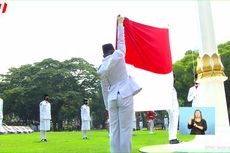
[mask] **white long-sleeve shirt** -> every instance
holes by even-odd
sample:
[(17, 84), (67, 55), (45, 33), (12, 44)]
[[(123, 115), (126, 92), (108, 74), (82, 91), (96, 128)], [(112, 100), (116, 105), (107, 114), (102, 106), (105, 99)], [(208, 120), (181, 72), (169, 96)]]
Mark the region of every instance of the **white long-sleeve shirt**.
[(90, 110), (89, 106), (88, 106), (84, 104), (84, 105), (81, 106), (81, 120), (84, 121), (90, 121), (91, 119), (90, 114)]
[(49, 102), (44, 100), (45, 101), (40, 102), (39, 109), (40, 107), (40, 119), (47, 119), (51, 120), (51, 106)]
[(199, 86), (197, 87), (194, 86), (190, 88), (188, 94), (187, 98), (188, 102), (192, 102), (192, 106), (196, 106), (198, 102), (199, 96)]
[(103, 96), (106, 109), (108, 109), (108, 102), (117, 98), (117, 96), (118, 92), (121, 96), (123, 98), (127, 97), (131, 95), (134, 95), (140, 91), (141, 89), (137, 83), (128, 75), (125, 62), (125, 56), (126, 50), (124, 36), (124, 28), (120, 23), (118, 26), (118, 40), (117, 45), (118, 43), (118, 49), (114, 51), (114, 53), (113, 54), (106, 57), (102, 60), (102, 63), (97, 72), (99, 73), (101, 79), (101, 83), (102, 91)]

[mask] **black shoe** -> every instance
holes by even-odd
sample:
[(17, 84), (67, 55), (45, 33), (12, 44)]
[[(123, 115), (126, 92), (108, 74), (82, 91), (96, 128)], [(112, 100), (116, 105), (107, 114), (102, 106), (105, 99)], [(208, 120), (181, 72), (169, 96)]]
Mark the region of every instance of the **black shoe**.
[(84, 141), (85, 140), (89, 139), (87, 137), (83, 137)]
[(47, 139), (41, 139), (41, 142), (47, 142)]
[(169, 143), (172, 144), (177, 144), (181, 142), (177, 139), (172, 139), (174, 140), (170, 140)]

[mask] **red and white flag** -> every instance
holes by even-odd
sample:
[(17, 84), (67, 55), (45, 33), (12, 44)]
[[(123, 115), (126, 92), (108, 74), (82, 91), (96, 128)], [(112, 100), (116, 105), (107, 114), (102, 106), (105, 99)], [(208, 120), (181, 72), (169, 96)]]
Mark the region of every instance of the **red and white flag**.
[(134, 110), (137, 111), (162, 110), (166, 110), (172, 107), (172, 94), (173, 84), (172, 61), (170, 48), (169, 35), (169, 30), (166, 28), (159, 28), (146, 25), (132, 21), (127, 18), (125, 18), (123, 23), (125, 32), (126, 54), (126, 61), (128, 69), (130, 75), (134, 77), (138, 84), (143, 88), (141, 92), (134, 96)]

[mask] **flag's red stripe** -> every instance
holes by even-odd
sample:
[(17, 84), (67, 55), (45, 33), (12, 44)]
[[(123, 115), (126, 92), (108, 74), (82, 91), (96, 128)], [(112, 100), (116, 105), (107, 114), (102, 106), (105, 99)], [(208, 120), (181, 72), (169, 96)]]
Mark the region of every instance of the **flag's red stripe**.
[(170, 48), (169, 38), (169, 34), (168, 29), (163, 28), (159, 28), (153, 27), (135, 22), (125, 18), (124, 23), (125, 30), (126, 52), (126, 63), (134, 65), (136, 67), (149, 71), (156, 73), (165, 74), (170, 73), (172, 70), (172, 62)]
[(4, 3), (4, 4), (3, 8), (2, 13), (5, 13), (6, 12), (7, 4), (8, 3)]

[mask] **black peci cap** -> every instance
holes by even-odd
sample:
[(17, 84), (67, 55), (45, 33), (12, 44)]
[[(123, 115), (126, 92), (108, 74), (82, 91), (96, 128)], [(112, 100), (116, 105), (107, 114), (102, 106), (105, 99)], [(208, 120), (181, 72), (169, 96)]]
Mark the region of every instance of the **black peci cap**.
[(46, 97), (50, 95), (47, 94), (44, 94), (44, 101)]
[(106, 44), (105, 43), (102, 47), (103, 51), (103, 54), (108, 54), (108, 52), (113, 51), (114, 51), (114, 48), (112, 44), (110, 43)]
[(86, 98), (84, 98), (83, 101), (84, 104), (88, 104), (88, 99)]

